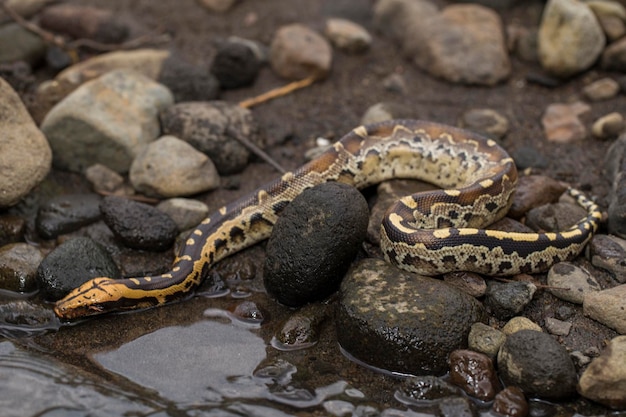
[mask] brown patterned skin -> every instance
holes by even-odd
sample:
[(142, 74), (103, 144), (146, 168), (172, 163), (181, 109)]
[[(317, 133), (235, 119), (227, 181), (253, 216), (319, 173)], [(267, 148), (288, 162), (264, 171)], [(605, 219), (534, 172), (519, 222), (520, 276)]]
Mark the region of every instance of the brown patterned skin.
[(381, 228), (381, 247), (387, 260), (406, 270), (431, 275), (458, 270), (474, 271), (491, 275), (510, 275), (522, 272), (540, 272), (554, 263), (577, 255), (596, 229), (600, 215), (595, 205), (574, 189), (570, 193), (588, 212), (588, 216), (567, 231), (557, 233), (529, 234), (509, 233), (481, 229), (505, 215), (509, 208), (517, 179), (517, 174), (513, 160), (494, 142), (473, 133), (441, 124), (412, 120), (394, 120), (355, 128), (319, 157), (295, 171), (288, 173), (212, 214), (191, 232), (181, 253), (174, 262), (171, 271), (161, 275), (114, 280), (106, 277), (95, 278), (78, 287), (56, 303), (55, 312), (60, 318), (68, 320), (107, 312), (147, 307), (162, 304), (189, 294), (201, 283), (209, 268), (221, 259), (268, 237), (277, 218), (286, 205), (304, 190), (326, 181), (341, 181), (361, 189), (391, 178), (415, 178), (436, 184), (444, 189), (405, 197), (390, 208)]

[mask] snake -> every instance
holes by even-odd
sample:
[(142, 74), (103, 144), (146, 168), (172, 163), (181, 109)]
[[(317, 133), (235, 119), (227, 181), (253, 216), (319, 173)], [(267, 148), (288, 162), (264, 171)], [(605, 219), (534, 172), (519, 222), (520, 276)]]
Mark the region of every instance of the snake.
[(485, 229), (491, 224), (505, 216), (511, 206), (518, 178), (515, 162), (495, 141), (470, 131), (433, 122), (416, 120), (390, 120), (354, 128), (317, 157), (294, 171), (289, 172), (211, 214), (189, 233), (169, 272), (158, 275), (117, 279), (98, 277), (89, 280), (55, 303), (54, 310), (60, 319), (70, 320), (104, 313), (157, 306), (190, 295), (202, 283), (210, 268), (225, 257), (269, 237), (282, 210), (302, 192), (324, 182), (333, 181), (349, 184), (361, 189), (395, 178), (418, 179), (434, 184), (441, 189), (418, 193), (401, 198), (388, 209), (380, 228), (380, 246), (384, 259), (402, 269), (428, 276), (433, 276), (455, 271), (467, 271), (496, 276), (544, 272), (555, 263), (571, 259), (579, 254), (597, 229), (601, 215), (596, 204), (579, 191), (569, 188), (567, 194), (586, 210), (586, 215), (564, 232), (522, 233)]

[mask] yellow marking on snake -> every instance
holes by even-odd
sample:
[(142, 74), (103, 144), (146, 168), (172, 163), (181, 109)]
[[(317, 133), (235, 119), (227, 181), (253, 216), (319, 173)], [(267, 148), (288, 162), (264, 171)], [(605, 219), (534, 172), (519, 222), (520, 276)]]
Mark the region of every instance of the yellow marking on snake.
[[(385, 259), (403, 269), (427, 275), (435, 275), (457, 270), (472, 271), (489, 275), (511, 275), (522, 272), (531, 273), (544, 271), (555, 262), (568, 259), (580, 253), (596, 229), (601, 216), (596, 205), (578, 191), (569, 189), (568, 194), (587, 210), (587, 216), (568, 230), (557, 233), (513, 233), (483, 229), (504, 216), (510, 207), (517, 180), (517, 172), (510, 156), (494, 142), (471, 132), (435, 123), (411, 120), (393, 120), (376, 124), (357, 127), (313, 161), (273, 181), (221, 208), (199, 224), (188, 239), (170, 273), (143, 278), (128, 278), (116, 280), (105, 277), (91, 279), (57, 302), (53, 310), (61, 319), (68, 320), (108, 312), (160, 305), (187, 295), (200, 285), (208, 269), (222, 259), (269, 236), (282, 208), (305, 190), (326, 181), (341, 181), (361, 189), (392, 178), (411, 178), (429, 181), (445, 189), (426, 193), (418, 193), (403, 199), (390, 207), (381, 227), (380, 246)], [(450, 227), (438, 228), (439, 223)]]

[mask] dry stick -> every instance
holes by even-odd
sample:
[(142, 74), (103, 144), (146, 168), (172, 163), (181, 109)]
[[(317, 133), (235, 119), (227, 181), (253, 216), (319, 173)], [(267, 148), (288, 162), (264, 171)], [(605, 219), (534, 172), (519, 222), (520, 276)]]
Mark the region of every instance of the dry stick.
[(311, 76), (302, 80), (293, 82), (281, 87), (276, 88), (269, 91), (258, 96), (239, 102), (239, 106), (245, 108), (249, 108), (276, 98), (282, 97), (295, 91), (309, 86), (317, 80), (317, 76)]

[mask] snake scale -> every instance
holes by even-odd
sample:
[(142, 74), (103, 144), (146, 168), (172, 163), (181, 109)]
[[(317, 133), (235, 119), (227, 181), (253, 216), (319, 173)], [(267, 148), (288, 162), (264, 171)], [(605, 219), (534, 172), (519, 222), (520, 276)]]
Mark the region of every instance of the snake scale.
[(269, 236), (279, 215), (289, 202), (306, 189), (327, 181), (340, 181), (361, 189), (392, 178), (413, 178), (433, 183), (443, 189), (403, 197), (389, 209), (381, 227), (381, 248), (386, 260), (403, 269), (427, 275), (463, 270), (498, 276), (546, 271), (553, 263), (569, 259), (579, 254), (597, 228), (600, 215), (597, 206), (578, 191), (571, 189), (567, 191), (588, 214), (568, 230), (551, 233), (515, 233), (483, 229), (503, 217), (510, 207), (517, 180), (517, 173), (514, 162), (505, 151), (494, 142), (471, 132), (435, 123), (415, 120), (394, 120), (355, 128), (318, 157), (295, 171), (290, 172), (210, 215), (190, 233), (170, 272), (160, 275), (115, 280), (107, 277), (94, 278), (75, 289), (56, 303), (54, 310), (60, 318), (69, 320), (101, 313), (160, 305), (189, 294), (200, 285), (209, 268), (222, 259)]

